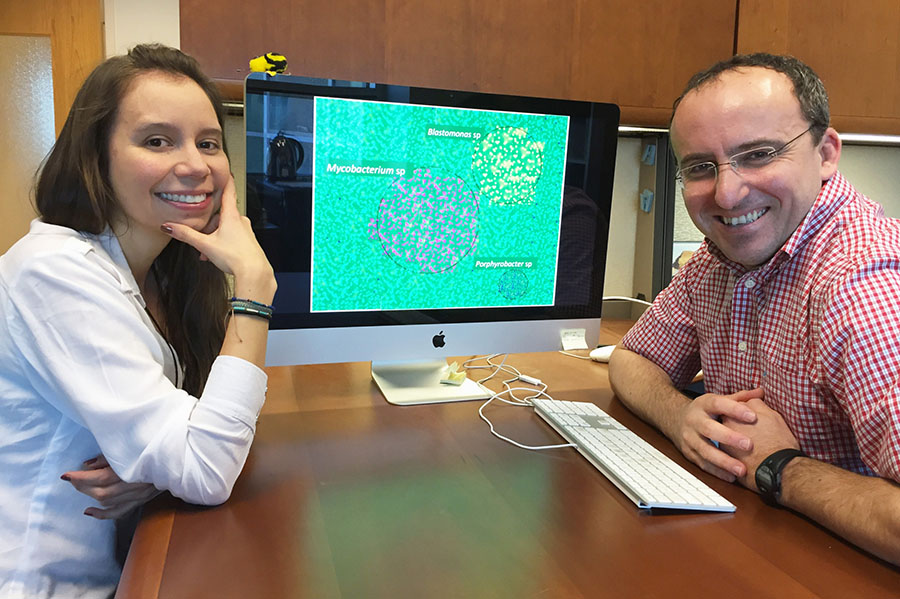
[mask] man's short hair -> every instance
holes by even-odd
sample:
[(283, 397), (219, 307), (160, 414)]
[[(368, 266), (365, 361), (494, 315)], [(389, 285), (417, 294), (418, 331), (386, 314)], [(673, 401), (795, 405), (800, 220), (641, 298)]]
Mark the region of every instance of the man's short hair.
[(818, 144), (829, 124), (830, 120), (828, 98), (823, 82), (809, 66), (795, 57), (784, 55), (774, 55), (766, 53), (754, 53), (737, 55), (717, 63), (691, 77), (683, 91), (673, 104), (673, 113), (687, 93), (708, 83), (714, 82), (725, 72), (751, 67), (767, 68), (783, 74), (789, 78), (792, 84), (794, 93), (799, 102), (803, 115), (809, 124), (814, 142)]

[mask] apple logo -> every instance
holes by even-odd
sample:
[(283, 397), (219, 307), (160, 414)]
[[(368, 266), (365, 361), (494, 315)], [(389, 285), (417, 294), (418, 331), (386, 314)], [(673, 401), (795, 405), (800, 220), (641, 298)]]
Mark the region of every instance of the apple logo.
[(445, 346), (445, 343), (443, 331), (440, 331), (440, 333), (434, 336), (432, 339), (433, 346), (436, 348), (441, 348)]

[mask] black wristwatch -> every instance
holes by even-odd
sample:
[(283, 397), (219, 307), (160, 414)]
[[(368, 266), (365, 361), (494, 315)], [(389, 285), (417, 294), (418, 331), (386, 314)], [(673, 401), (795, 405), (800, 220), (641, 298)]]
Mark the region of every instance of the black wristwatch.
[(777, 505), (781, 492), (781, 477), (784, 467), (793, 459), (797, 457), (808, 457), (799, 449), (788, 448), (777, 451), (764, 459), (757, 469), (755, 475), (755, 481), (762, 499), (770, 505)]

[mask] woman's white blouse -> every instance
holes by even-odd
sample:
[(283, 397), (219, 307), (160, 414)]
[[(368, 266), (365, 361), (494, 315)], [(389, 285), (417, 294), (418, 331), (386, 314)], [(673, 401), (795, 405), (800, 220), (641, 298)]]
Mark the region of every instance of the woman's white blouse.
[(217, 504), (227, 499), (247, 457), (265, 394), (266, 374), (256, 366), (236, 357), (218, 356), (201, 398), (195, 398), (176, 387), (177, 360), (146, 314), (144, 301), (114, 235), (93, 236), (34, 220), (29, 233), (0, 258), (0, 539), (0, 597), (107, 597), (121, 574), (114, 558), (114, 522), (86, 517), (82, 511), (95, 503), (59, 477), (66, 471), (80, 469), (82, 462), (103, 453), (117, 475), (127, 482), (148, 482), (192, 503)]

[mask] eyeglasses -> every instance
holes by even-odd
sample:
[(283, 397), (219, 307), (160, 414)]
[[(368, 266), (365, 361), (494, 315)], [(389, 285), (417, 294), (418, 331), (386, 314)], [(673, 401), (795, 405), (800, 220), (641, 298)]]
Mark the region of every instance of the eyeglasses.
[(677, 171), (676, 178), (682, 189), (691, 192), (697, 193), (711, 190), (717, 179), (719, 167), (729, 165), (736, 174), (743, 176), (752, 176), (771, 163), (792, 144), (813, 128), (809, 127), (798, 135), (778, 148), (765, 146), (740, 152), (730, 157), (728, 161), (721, 163), (709, 161), (689, 165)]

